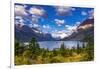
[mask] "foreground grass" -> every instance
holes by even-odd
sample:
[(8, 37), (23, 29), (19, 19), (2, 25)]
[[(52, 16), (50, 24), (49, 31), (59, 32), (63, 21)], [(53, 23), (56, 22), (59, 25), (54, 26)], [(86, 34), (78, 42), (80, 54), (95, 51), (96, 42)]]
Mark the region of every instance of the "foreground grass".
[[(78, 53), (73, 53), (73, 55), (71, 56), (64, 56), (60, 55), (60, 54), (52, 57), (50, 56), (44, 57), (40, 55), (39, 57), (38, 55), (36, 59), (28, 58), (30, 57), (21, 56), (17, 56), (15, 57), (15, 61), (16, 65), (20, 65), (24, 64), (22, 65), (27, 64), (27, 65), (30, 64), (42, 64), (55, 63), (59, 63), (72, 62), (77, 62), (84, 61), (88, 61), (88, 57), (86, 56), (89, 54), (84, 53), (76, 54)], [(92, 58), (91, 61), (93, 60)], [(90, 60), (89, 59), (89, 61), (90, 61)]]

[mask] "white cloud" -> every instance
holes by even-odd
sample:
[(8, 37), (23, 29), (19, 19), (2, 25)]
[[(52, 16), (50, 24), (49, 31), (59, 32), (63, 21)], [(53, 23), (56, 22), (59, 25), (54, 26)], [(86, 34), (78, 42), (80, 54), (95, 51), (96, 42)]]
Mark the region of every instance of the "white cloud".
[(43, 25), (43, 28), (45, 29), (49, 29), (52, 28), (48, 25)]
[(88, 10), (89, 15), (89, 19), (93, 19), (94, 17), (94, 10), (90, 10), (89, 12)]
[(65, 20), (56, 19), (54, 20), (57, 25), (60, 26), (64, 24), (65, 22)]
[(70, 15), (73, 13), (71, 12), (76, 10), (77, 9), (70, 7), (62, 6), (58, 6), (54, 8), (56, 8), (57, 15), (59, 15), (63, 16)]
[(28, 14), (25, 9), (25, 6), (23, 5), (15, 5), (14, 12), (15, 10), (15, 15), (18, 16), (24, 16), (28, 15)]
[(93, 19), (95, 17), (91, 16), (90, 15), (89, 19)]
[(70, 34), (74, 32), (77, 32), (77, 28), (79, 24), (80, 23), (77, 24), (76, 22), (76, 24), (72, 26), (68, 25), (65, 25), (66, 30), (69, 31)]
[(39, 28), (39, 25), (37, 24), (29, 24), (30, 27)]
[(35, 15), (39, 16), (43, 16), (45, 14), (45, 10), (41, 8), (33, 7), (32, 7), (29, 9), (29, 13)]
[(38, 19), (41, 17), (33, 15), (32, 16), (32, 22), (34, 23), (38, 23)]
[(62, 30), (53, 30), (52, 33), (51, 33), (54, 38), (61, 38), (61, 39), (65, 37), (67, 37), (73, 33), (73, 32), (77, 32), (77, 27), (79, 26), (80, 22), (78, 21), (73, 25), (65, 25), (65, 28)]
[(22, 17), (20, 16), (15, 16), (15, 19), (22, 19)]
[(62, 33), (60, 36), (62, 40), (63, 38), (69, 36), (65, 33)]
[(88, 11), (89, 14), (93, 15), (94, 14), (94, 10), (92, 10)]
[(82, 10), (81, 15), (85, 16), (86, 14), (87, 16), (87, 12), (83, 11)]
[(34, 7), (36, 6), (32, 7), (29, 9), (29, 13), (32, 14), (32, 22), (34, 23), (38, 23), (39, 18), (46, 16), (45, 15), (45, 10), (39, 7)]
[(71, 31), (72, 30), (74, 30), (78, 27), (76, 25), (72, 26), (68, 25), (65, 25), (66, 28)]
[(66, 28), (71, 27), (70, 25), (65, 25)]
[(33, 24), (34, 27), (39, 27), (39, 25), (37, 24)]
[(51, 37), (57, 38), (59, 38), (64, 39), (62, 38), (67, 37), (67, 34), (63, 33), (61, 34), (55, 33), (51, 35), (53, 36)]
[(67, 30), (71, 31), (75, 31), (80, 24), (82, 22), (77, 21), (74, 25), (65, 25), (65, 28), (67, 28)]
[(72, 12), (73, 11), (77, 10), (75, 8), (71, 8)]
[(77, 25), (78, 25), (82, 22), (77, 21), (76, 24)]
[(61, 31), (56, 30), (52, 31), (51, 35), (53, 35), (51, 36), (55, 38), (59, 38), (63, 39), (65, 37), (69, 36), (69, 34), (67, 30), (66, 29), (64, 30), (59, 30)]

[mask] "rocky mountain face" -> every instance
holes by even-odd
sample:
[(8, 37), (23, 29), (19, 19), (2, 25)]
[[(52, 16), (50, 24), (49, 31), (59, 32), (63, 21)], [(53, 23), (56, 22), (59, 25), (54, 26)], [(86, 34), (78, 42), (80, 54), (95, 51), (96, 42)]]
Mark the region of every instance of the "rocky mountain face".
[(68, 37), (66, 37), (62, 40), (83, 40), (85, 36), (92, 36), (93, 38), (94, 34), (94, 19), (85, 19), (87, 20), (83, 21), (84, 22), (80, 24), (77, 28), (76, 32), (74, 32)]
[(54, 40), (52, 36), (50, 36), (52, 35), (47, 33), (45, 34), (43, 33), (38, 30), (39, 29), (34, 28), (30, 28), (30, 27), (26, 25), (20, 26), (22, 25), (18, 24), (16, 25), (15, 26), (15, 39), (16, 39), (22, 42), (29, 42), (33, 37), (36, 38), (37, 41), (49, 41)]

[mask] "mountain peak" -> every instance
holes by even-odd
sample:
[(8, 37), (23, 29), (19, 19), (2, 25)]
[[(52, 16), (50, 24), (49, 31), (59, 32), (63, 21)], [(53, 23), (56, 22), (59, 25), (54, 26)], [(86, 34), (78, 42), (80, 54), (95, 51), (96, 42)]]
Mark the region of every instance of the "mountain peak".
[(83, 21), (84, 22), (80, 24), (77, 28), (78, 30), (81, 29), (86, 29), (92, 27), (93, 27), (94, 21), (94, 19), (85, 19), (87, 20)]

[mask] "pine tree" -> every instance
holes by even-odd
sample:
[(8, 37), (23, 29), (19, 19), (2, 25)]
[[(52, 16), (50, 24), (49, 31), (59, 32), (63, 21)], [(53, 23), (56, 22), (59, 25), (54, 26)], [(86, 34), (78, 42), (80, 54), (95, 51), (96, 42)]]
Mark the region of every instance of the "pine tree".
[(20, 45), (22, 44), (17, 40), (15, 40), (15, 55), (21, 55), (24, 51), (24, 47)]
[(77, 54), (78, 54), (82, 51), (79, 49), (81, 49), (79, 45), (79, 43), (77, 43)]
[(40, 49), (39, 45), (36, 40), (37, 39), (33, 38), (32, 39), (29, 44), (29, 49), (32, 53), (33, 54), (33, 58), (36, 58), (40, 53)]
[(64, 43), (62, 43), (60, 49), (61, 55), (64, 56), (66, 55), (66, 49)]
[(82, 48), (85, 48), (85, 43), (83, 43)]

